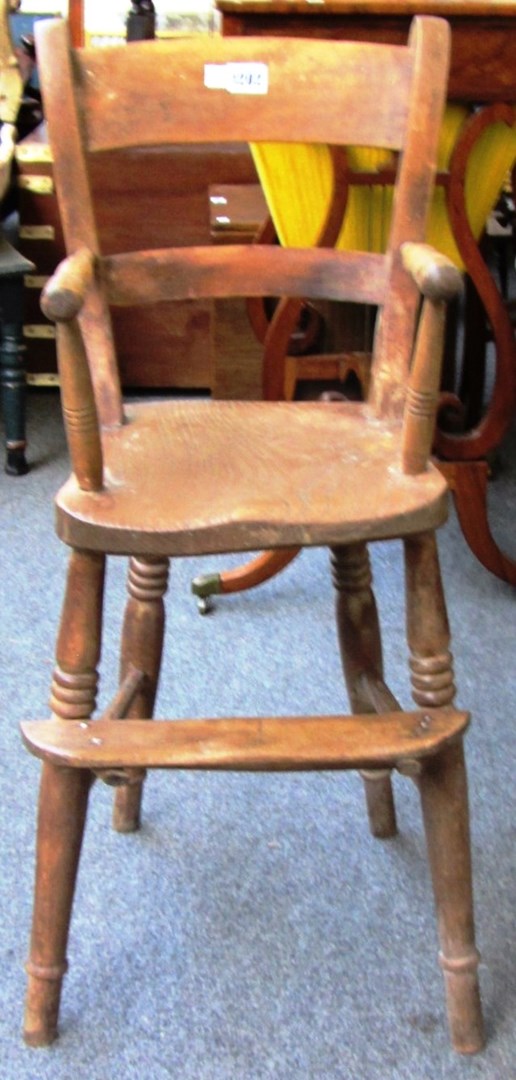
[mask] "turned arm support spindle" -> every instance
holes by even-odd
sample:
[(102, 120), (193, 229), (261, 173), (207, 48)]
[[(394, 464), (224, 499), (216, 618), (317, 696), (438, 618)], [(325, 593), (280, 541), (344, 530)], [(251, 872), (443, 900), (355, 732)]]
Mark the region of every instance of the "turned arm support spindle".
[(423, 301), (407, 390), (403, 425), (402, 466), (405, 474), (416, 475), (425, 470), (431, 452), (440, 382), (446, 304), (462, 292), (462, 275), (450, 260), (427, 244), (405, 243), (402, 248), (402, 258), (404, 267), (411, 275), (422, 295)]
[(88, 292), (94, 283), (95, 255), (87, 249), (82, 248), (61, 262), (45, 287), (42, 295), (41, 306), (45, 315), (57, 324), (57, 345), (62, 404), (72, 465), (80, 487), (84, 490), (99, 491), (103, 486), (103, 468), (102, 451), (97, 413), (88, 361), (78, 318), (85, 304)]

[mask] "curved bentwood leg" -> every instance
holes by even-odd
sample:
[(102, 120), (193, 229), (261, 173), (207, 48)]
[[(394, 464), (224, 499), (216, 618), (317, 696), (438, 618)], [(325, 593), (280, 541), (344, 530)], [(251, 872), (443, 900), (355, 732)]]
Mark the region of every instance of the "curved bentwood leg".
[[(92, 774), (86, 770), (58, 767), (45, 762), (42, 772), (38, 817), (35, 897), (30, 955), (27, 967), (29, 977), (24, 1030), (26, 1041), (33, 1046), (47, 1045), (55, 1040), (62, 980), (67, 968), (66, 952), (72, 905)], [(54, 715), (61, 720), (87, 720), (94, 710), (97, 685), (97, 666), (100, 654), (102, 603), (105, 560), (103, 556), (74, 550), (71, 555), (56, 656), (57, 661), (53, 676), (51, 702)]]
[[(336, 616), (343, 669), (352, 711), (356, 713), (374, 712), (370, 698), (363, 691), (362, 676), (366, 674), (379, 679), (383, 678), (382, 650), (378, 615), (372, 587), (372, 578), (368, 551), (365, 542), (331, 549), (331, 560), (333, 581), (336, 591)], [(372, 834), (379, 838), (387, 838), (396, 835), (396, 821), (390, 771), (381, 769), (363, 772), (369, 821)]]
[(192, 593), (198, 597), (198, 608), (201, 614), (205, 614), (212, 609), (212, 596), (245, 591), (258, 586), (276, 576), (292, 562), (300, 552), (300, 548), (283, 548), (263, 552), (248, 562), (230, 570), (199, 575), (193, 580), (191, 585)]
[[(437, 914), (440, 943), (440, 963), (444, 973), (451, 1040), (456, 1051), (463, 1053), (475, 1053), (482, 1048), (484, 1041), (482, 1016), (477, 973), (479, 957), (475, 944), (467, 785), (462, 742), (462, 738), (429, 760), (423, 767), (418, 779)], [(425, 534), (405, 540), (407, 595), (407, 625), (414, 701), (423, 708), (451, 705), (454, 695), (452, 659), (449, 649), (449, 631), (441, 580), (435, 535)]]
[[(127, 718), (148, 719), (152, 718), (161, 662), (165, 621), (165, 614), (163, 598), (167, 588), (169, 564), (168, 558), (134, 558), (130, 559), (127, 584), (128, 594), (122, 636), (120, 679), (121, 683), (131, 665), (146, 675), (141, 690), (137, 693), (127, 714)], [(144, 770), (135, 768), (127, 771), (130, 778), (128, 783), (118, 789), (115, 796), (113, 816), (113, 827), (120, 832), (131, 832), (139, 829), (144, 775)]]

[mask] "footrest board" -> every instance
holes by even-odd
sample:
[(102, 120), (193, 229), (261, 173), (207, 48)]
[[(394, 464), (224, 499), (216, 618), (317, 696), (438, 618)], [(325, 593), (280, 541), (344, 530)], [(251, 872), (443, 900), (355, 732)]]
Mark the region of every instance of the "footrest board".
[(129, 767), (283, 771), (396, 767), (405, 762), (422, 759), (437, 752), (467, 728), (469, 713), (448, 709), (344, 716), (261, 718), (233, 718), (198, 720), (152, 720), (29, 721), (21, 725), (24, 742), (33, 754), (55, 765), (96, 770)]

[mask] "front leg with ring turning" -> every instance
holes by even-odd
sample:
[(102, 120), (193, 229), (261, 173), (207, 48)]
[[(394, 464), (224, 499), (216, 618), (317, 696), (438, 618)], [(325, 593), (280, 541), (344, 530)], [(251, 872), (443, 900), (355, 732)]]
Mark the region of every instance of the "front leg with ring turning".
[[(462, 737), (424, 764), (418, 779), (437, 914), (441, 949), (440, 962), (444, 974), (450, 1032), (454, 1048), (461, 1053), (476, 1053), (484, 1046), (483, 1024), (477, 971), (479, 958), (475, 943), (467, 784)], [(417, 705), (425, 709), (451, 706), (455, 692), (449, 630), (441, 578), (435, 534), (423, 534), (405, 540), (405, 555), (407, 590), (407, 628), (410, 647), (413, 697)]]
[[(92, 775), (88, 770), (65, 768), (46, 763), (43, 767), (39, 801), (34, 909), (30, 953), (27, 967), (28, 979), (24, 1034), (28, 1044), (34, 1046), (48, 1045), (56, 1038), (58, 1013), (62, 982), (67, 967), (66, 952), (73, 900)], [(97, 667), (100, 655), (103, 589), (105, 560), (103, 556), (74, 550), (71, 555), (57, 648), (51, 695), (52, 708), (55, 719), (68, 721), (89, 720), (95, 707), (97, 684)]]

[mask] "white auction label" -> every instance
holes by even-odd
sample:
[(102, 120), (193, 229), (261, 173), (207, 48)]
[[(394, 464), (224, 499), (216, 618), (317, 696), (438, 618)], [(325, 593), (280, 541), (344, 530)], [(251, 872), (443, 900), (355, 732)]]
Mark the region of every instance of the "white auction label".
[(223, 89), (230, 93), (237, 94), (263, 95), (268, 93), (268, 66), (261, 62), (230, 62), (223, 64), (206, 64), (204, 70), (204, 85), (210, 89)]

